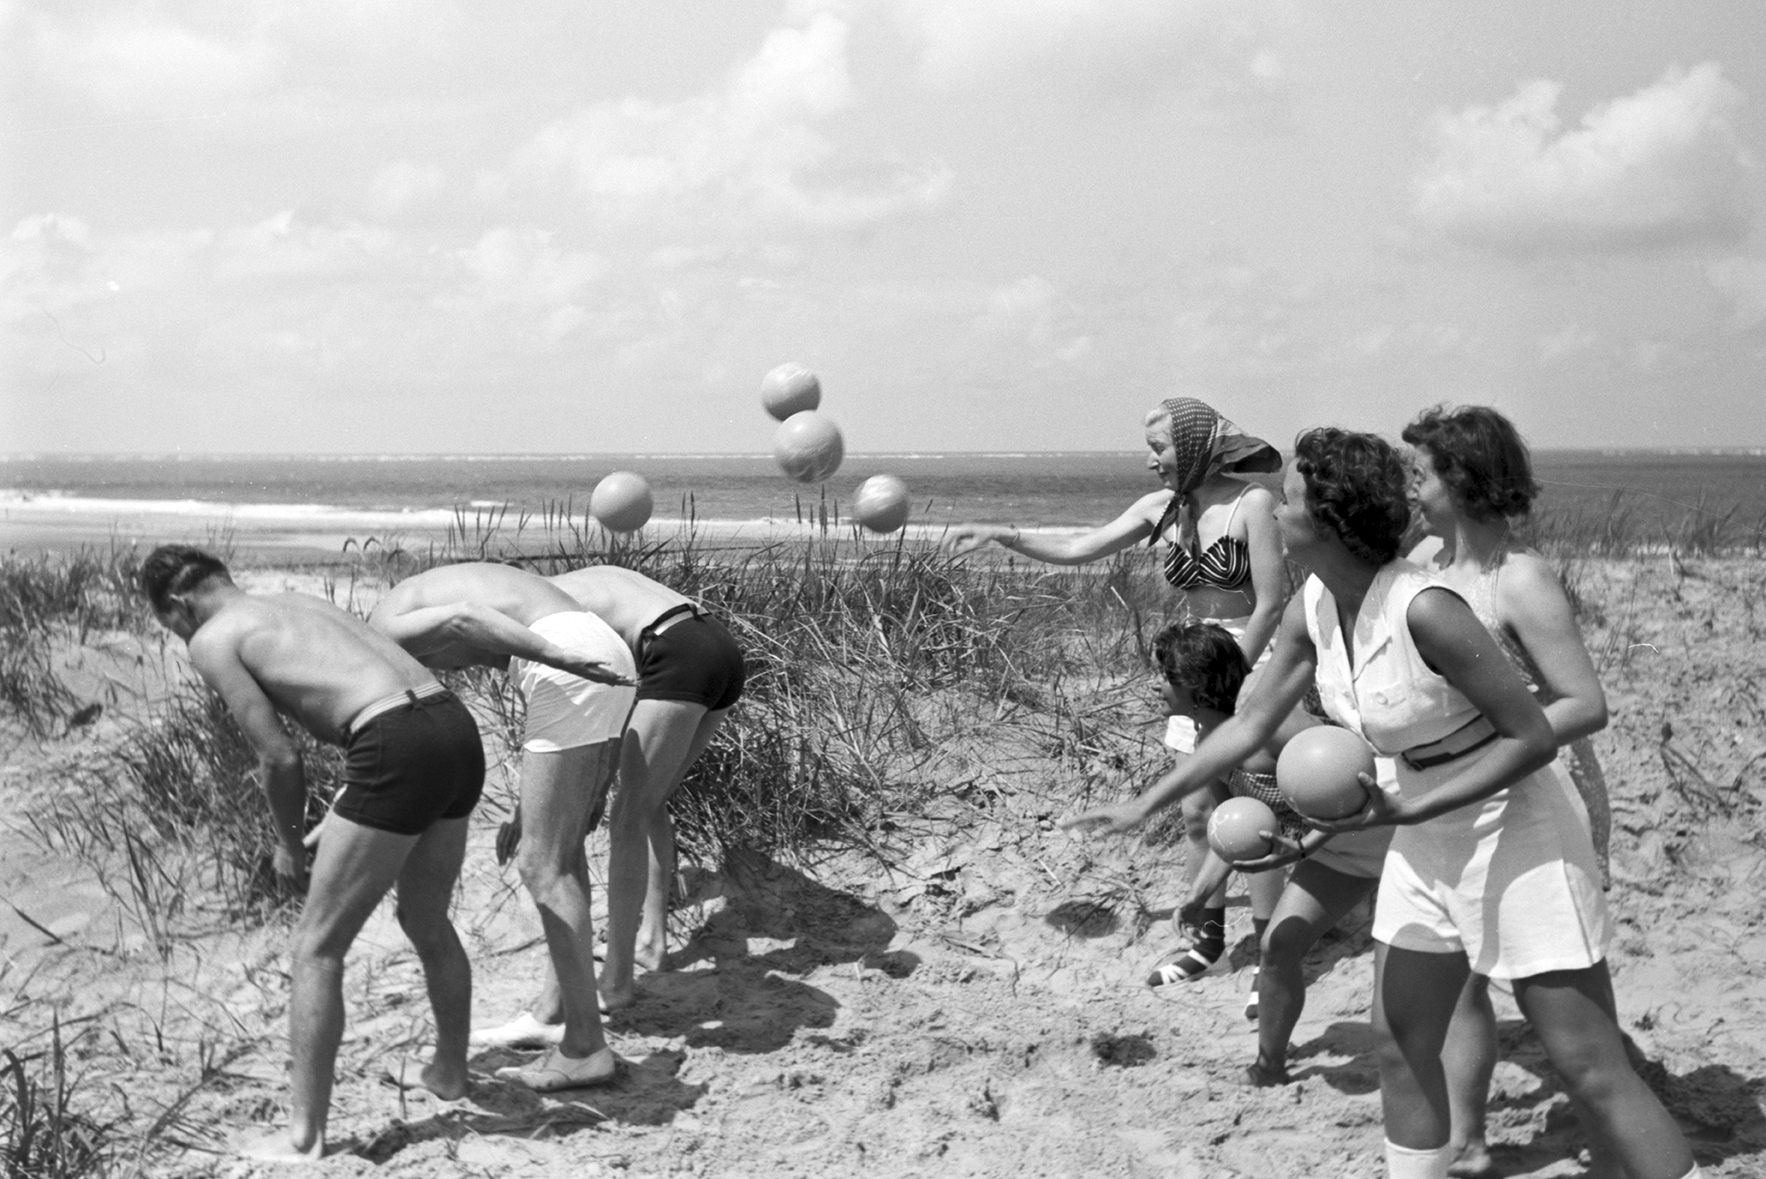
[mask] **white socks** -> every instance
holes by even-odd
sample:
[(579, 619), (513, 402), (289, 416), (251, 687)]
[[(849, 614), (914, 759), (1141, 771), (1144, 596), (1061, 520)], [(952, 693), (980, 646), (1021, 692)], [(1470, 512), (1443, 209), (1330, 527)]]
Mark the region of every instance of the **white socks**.
[(1700, 1165), (1695, 1162), (1692, 1168), (1682, 1179), (1702, 1179), (1703, 1173)]
[(1404, 1147), (1394, 1143), (1388, 1139), (1385, 1143), (1388, 1179), (1446, 1179), (1448, 1167), (1452, 1158), (1450, 1148), (1446, 1145), (1434, 1149), (1422, 1150)]

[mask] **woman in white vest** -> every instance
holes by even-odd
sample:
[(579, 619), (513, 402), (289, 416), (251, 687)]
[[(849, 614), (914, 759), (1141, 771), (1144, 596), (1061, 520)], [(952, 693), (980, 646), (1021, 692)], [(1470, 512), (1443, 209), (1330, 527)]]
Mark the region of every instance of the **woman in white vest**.
[(1284, 614), (1271, 661), (1235, 717), (1216, 729), (1179, 772), (1131, 801), (1073, 816), (1065, 824), (1121, 832), (1237, 765), (1264, 742), (1316, 681), (1326, 711), (1399, 763), (1398, 793), (1389, 795), (1368, 778), (1369, 804), (1358, 816), (1319, 827), (1336, 832), (1395, 825), (1375, 914), (1376, 978), (1373, 1011), (1381, 1077), (1388, 1174), (1395, 1179), (1444, 1179), (1451, 1159), (1449, 1102), (1441, 1057), (1449, 1022), (1470, 973), (1506, 979), (1597, 1142), (1634, 1179), (1688, 1179), (1701, 1173), (1673, 1119), (1630, 1066), (1612, 1010), (1605, 954), (1612, 932), (1584, 814), (1566, 777), (1554, 768), (1558, 742), (1542, 709), (1466, 602), (1429, 573), (1397, 556), (1410, 516), (1407, 466), (1393, 446), (1374, 436), (1327, 428), (1301, 434), (1275, 515), (1289, 555), (1311, 574)]

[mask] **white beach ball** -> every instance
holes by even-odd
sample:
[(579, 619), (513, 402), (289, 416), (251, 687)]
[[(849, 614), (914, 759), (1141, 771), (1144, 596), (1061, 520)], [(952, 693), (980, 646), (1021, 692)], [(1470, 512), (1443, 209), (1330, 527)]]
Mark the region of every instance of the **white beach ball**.
[(866, 479), (856, 491), (853, 502), (853, 515), (861, 525), (876, 533), (891, 533), (901, 528), (908, 518), (910, 509), (908, 488), (900, 478), (890, 474), (879, 474)]
[(804, 366), (794, 363), (785, 363), (768, 372), (761, 382), (761, 400), (768, 413), (782, 422), (798, 412), (818, 409), (821, 397), (821, 388), (817, 376)]
[(836, 425), (828, 418), (814, 411), (805, 410), (793, 414), (780, 424), (775, 433), (774, 458), (787, 476), (804, 484), (822, 482), (837, 471), (844, 457), (843, 439)]
[(596, 486), (591, 495), (589, 509), (592, 516), (607, 529), (617, 532), (632, 532), (642, 528), (651, 516), (654, 504), (652, 493), (647, 481), (636, 472), (616, 471), (604, 477)]

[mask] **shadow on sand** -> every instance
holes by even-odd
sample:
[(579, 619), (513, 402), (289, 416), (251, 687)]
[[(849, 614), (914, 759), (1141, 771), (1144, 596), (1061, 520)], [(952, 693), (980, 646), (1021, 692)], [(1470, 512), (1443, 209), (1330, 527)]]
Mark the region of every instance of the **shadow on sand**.
[[(919, 965), (914, 954), (887, 950), (898, 928), (887, 914), (849, 893), (832, 889), (797, 871), (762, 857), (748, 856), (726, 865), (722, 881), (723, 904), (670, 960), (671, 970), (640, 975), (638, 1002), (607, 1017), (611, 1031), (677, 1040), (691, 1047), (715, 1047), (734, 1053), (763, 1054), (785, 1048), (802, 1029), (824, 1029), (833, 1025), (839, 1002), (799, 978), (822, 965), (853, 963), (903, 978)], [(511, 1138), (560, 1137), (611, 1122), (633, 1125), (663, 1125), (698, 1103), (706, 1088), (677, 1080), (684, 1053), (663, 1051), (629, 1062), (611, 1085), (540, 1095), (514, 1084), (481, 1078), (501, 1066), (525, 1062), (535, 1054), (494, 1048), (472, 1057), (476, 1080), (468, 1103), (419, 1121), (398, 1121), (354, 1151), (379, 1164), (413, 1145), (435, 1139), (495, 1135)]]
[[(1680, 1075), (1641, 1053), (1627, 1036), (1626, 1045), (1633, 1066), (1676, 1119), (1701, 1164), (1714, 1165), (1730, 1159), (1766, 1156), (1766, 1117), (1760, 1104), (1766, 1092), (1766, 1077), (1747, 1077), (1720, 1063), (1707, 1063)], [(1529, 1024), (1515, 1018), (1499, 1022), (1500, 1058), (1527, 1070), (1538, 1082), (1519, 1091), (1497, 1090), (1488, 1105), (1493, 1157), (1499, 1174), (1528, 1172), (1579, 1154), (1588, 1138), (1574, 1115), (1561, 1082)], [(1339, 1021), (1293, 1052), (1297, 1062), (1322, 1054), (1349, 1058), (1344, 1064), (1294, 1069), (1297, 1076), (1317, 1075), (1342, 1093), (1363, 1094), (1378, 1091), (1379, 1079), (1373, 1032), (1367, 1023)], [(1502, 1141), (1509, 1126), (1528, 1134), (1524, 1141)]]

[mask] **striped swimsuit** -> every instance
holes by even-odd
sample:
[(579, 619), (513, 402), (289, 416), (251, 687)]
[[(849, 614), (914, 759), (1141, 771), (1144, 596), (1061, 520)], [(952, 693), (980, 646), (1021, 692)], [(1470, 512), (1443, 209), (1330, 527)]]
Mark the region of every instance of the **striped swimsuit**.
[[(1232, 537), (1230, 530), (1244, 492), (1235, 500), (1225, 528), (1220, 537), (1204, 550), (1194, 552), (1193, 545), (1172, 544), (1163, 566), (1164, 577), (1174, 589), (1186, 591), (1206, 586), (1227, 590), (1240, 589), (1252, 575), (1248, 542)], [(1182, 499), (1175, 496), (1154, 532), (1154, 540), (1162, 535), (1182, 509)]]

